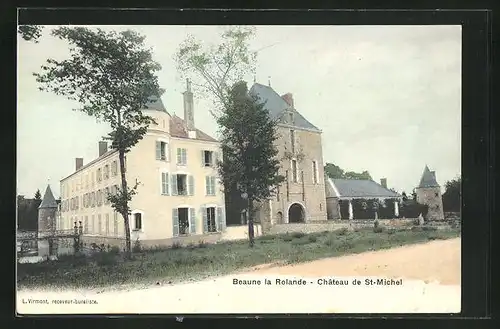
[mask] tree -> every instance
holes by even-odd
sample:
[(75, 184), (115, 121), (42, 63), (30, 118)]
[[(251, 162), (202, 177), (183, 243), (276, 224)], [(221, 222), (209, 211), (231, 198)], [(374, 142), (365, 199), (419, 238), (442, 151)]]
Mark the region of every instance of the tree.
[(413, 201), (417, 201), (417, 196), (416, 189), (413, 189), (412, 192), (412, 199)]
[(41, 193), (39, 189), (36, 190), (38, 191), (36, 191), (34, 196), (35, 200), (41, 200)]
[(231, 90), (226, 109), (217, 119), (222, 137), (221, 145), (224, 156), (224, 162), (218, 162), (219, 173), (225, 186), (235, 185), (238, 192), (245, 197), (248, 207), (249, 243), (252, 248), (254, 244), (254, 233), (253, 218), (255, 210), (254, 204), (271, 197), (275, 193), (277, 186), (284, 181), (284, 177), (279, 174), (280, 162), (277, 157), (278, 151), (274, 143), (278, 137), (275, 122), (270, 118), (268, 112), (264, 109), (263, 104), (259, 104), (256, 99), (250, 96), (245, 82), (238, 82)]
[(47, 65), (41, 66), (42, 73), (34, 73), (41, 86), (40, 90), (46, 90), (79, 102), (82, 107), (75, 109), (110, 125), (111, 131), (106, 138), (112, 141), (111, 148), (118, 152), (121, 181), (121, 186), (116, 193), (107, 197), (115, 211), (121, 214), (124, 220), (127, 257), (131, 256), (130, 228), (129, 221), (130, 209), (128, 204), (137, 192), (138, 180), (131, 189), (125, 177), (125, 154), (142, 139), (153, 119), (142, 112), (151, 97), (160, 97), (163, 92), (159, 87), (156, 72), (162, 67), (152, 59), (151, 49), (146, 49), (144, 45), (144, 37), (131, 30), (120, 32), (106, 32), (100, 29), (60, 27), (52, 31), (52, 35), (70, 43), (70, 58), (65, 60), (47, 59)]
[(402, 199), (403, 201), (407, 201), (408, 199), (408, 197), (405, 191), (403, 191), (402, 194)]
[(345, 174), (343, 169), (342, 169), (336, 165), (331, 163), (326, 163), (325, 167), (324, 165), (324, 170), (326, 174), (329, 178), (336, 179), (340, 179), (345, 178)]
[(445, 191), (442, 196), (443, 202), (443, 211), (459, 212), (461, 209), (461, 177), (459, 177), (446, 182), (445, 187)]
[(41, 37), (43, 28), (41, 26), (35, 25), (19, 25), (18, 28), (18, 32), (24, 40), (28, 41), (32, 41), (36, 43), (38, 43), (38, 39)]
[(230, 90), (233, 85), (242, 80), (246, 74), (254, 72), (256, 61), (256, 53), (249, 50), (249, 40), (255, 35), (255, 29), (251, 27), (229, 27), (221, 34), (222, 42), (218, 45), (214, 45), (204, 48), (202, 42), (190, 36), (181, 44), (174, 57), (177, 64), (178, 71), (183, 78), (190, 78), (193, 82), (193, 86), (197, 91), (198, 94), (205, 95), (212, 99), (215, 109), (210, 111), (214, 117), (221, 115), (223, 111), (228, 109), (230, 102)]
[(334, 164), (330, 163), (326, 163), (324, 167), (325, 172), (328, 177), (334, 179), (351, 179), (368, 180), (372, 180), (372, 178), (368, 171), (363, 171), (362, 173), (358, 173), (351, 171), (346, 172), (338, 166)]

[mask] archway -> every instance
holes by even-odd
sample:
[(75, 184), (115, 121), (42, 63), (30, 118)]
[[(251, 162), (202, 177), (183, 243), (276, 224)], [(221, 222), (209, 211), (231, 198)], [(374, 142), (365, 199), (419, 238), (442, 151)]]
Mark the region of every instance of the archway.
[(305, 220), (305, 213), (304, 209), (301, 204), (295, 203), (290, 206), (288, 213), (288, 222), (291, 223), (303, 223)]
[(277, 217), (277, 223), (279, 224), (283, 224), (283, 213), (280, 211), (278, 211), (277, 214), (276, 219)]

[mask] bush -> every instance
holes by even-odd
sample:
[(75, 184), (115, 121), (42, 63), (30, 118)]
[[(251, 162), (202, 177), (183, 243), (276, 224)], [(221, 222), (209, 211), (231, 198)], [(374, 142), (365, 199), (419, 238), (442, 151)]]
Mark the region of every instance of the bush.
[(290, 235), (294, 238), (301, 238), (306, 235), (304, 234), (306, 233), (300, 232), (294, 232)]
[(424, 218), (427, 216), (428, 210), (428, 206), (415, 202), (417, 201), (411, 200), (407, 200), (401, 204), (400, 211), (400, 217), (411, 218), (417, 218), (421, 213)]
[(377, 226), (376, 225), (373, 229), (373, 232), (376, 233), (382, 233), (384, 231), (383, 227)]
[(345, 227), (343, 228), (342, 228), (336, 231), (336, 234), (342, 236), (347, 234), (349, 230), (347, 230), (349, 229)]
[(132, 252), (137, 253), (138, 253), (142, 251), (142, 247), (139, 239), (136, 239), (135, 243), (134, 241), (134, 245), (132, 249)]
[(317, 242), (318, 239), (316, 235), (309, 235), (308, 237), (308, 241), (311, 243), (313, 243)]
[(182, 248), (182, 244), (180, 242), (176, 241), (171, 245), (171, 249), (178, 249)]

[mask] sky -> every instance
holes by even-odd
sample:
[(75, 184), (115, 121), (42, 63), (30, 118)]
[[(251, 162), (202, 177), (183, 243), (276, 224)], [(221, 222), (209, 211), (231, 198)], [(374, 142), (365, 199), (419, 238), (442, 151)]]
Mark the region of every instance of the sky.
[[(387, 177), (388, 187), (409, 193), (418, 184), (425, 165), (436, 172), (437, 180), (441, 186), (461, 174), (461, 26), (340, 26), (257, 26), (255, 36), (251, 42), (251, 50), (258, 50), (256, 74), (245, 78), (250, 88), (255, 78), (258, 83), (269, 84), (281, 95), (288, 92), (293, 93), (295, 108), (322, 131), (323, 159), (348, 171), (369, 171), (375, 182)], [(71, 110), (79, 105), (55, 94), (40, 91), (33, 75), (50, 58), (61, 60), (69, 56), (68, 44), (49, 35), (49, 30), (54, 27), (47, 26), (39, 43), (28, 42), (18, 36), (17, 151), (17, 193), (31, 198), (38, 188), (43, 193), (49, 182), (55, 196), (59, 196), (59, 181), (74, 171), (76, 157), (83, 157), (87, 163), (98, 157), (98, 141), (109, 132), (108, 126), (80, 112)], [(164, 26), (108, 26), (100, 28), (118, 30), (132, 29), (146, 36), (145, 42), (153, 51), (153, 57), (163, 68), (158, 74), (160, 84), (165, 90), (162, 100), (168, 112), (183, 117), (183, 104), (182, 93), (185, 89), (185, 82), (178, 74), (173, 56), (181, 42), (190, 34), (208, 44), (218, 44), (222, 26)], [(211, 104), (207, 99), (195, 98), (195, 125), (203, 131), (217, 138), (217, 126), (209, 111)]]

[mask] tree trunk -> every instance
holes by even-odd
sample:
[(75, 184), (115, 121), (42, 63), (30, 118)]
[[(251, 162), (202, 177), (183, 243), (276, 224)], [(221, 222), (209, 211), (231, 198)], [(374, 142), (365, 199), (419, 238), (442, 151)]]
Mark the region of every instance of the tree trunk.
[[(125, 230), (126, 246), (126, 256), (129, 260), (131, 257), (131, 242), (130, 229), (128, 209), (128, 200), (126, 210), (122, 214), (124, 221)], [(121, 178), (122, 193), (128, 193), (128, 192), (125, 169), (125, 165), (124, 161), (125, 157), (125, 153), (119, 149), (119, 158)]]
[(249, 197), (248, 200), (248, 228), (249, 242), (249, 246), (252, 248), (254, 245), (254, 230), (253, 211), (253, 202), (252, 198)]

